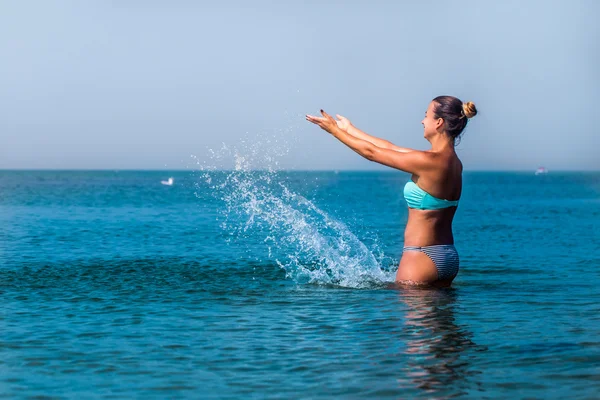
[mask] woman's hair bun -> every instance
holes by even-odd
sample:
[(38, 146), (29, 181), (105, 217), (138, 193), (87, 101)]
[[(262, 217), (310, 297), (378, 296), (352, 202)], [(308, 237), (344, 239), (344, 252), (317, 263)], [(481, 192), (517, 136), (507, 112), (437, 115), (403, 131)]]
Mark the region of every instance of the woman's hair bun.
[(477, 114), (477, 110), (475, 104), (470, 101), (462, 104), (462, 109), (464, 114), (468, 119), (472, 118)]

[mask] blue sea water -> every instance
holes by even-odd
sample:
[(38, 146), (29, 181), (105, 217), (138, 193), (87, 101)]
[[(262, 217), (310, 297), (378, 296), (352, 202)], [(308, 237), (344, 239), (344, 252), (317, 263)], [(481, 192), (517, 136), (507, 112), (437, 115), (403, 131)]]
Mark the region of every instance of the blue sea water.
[[(409, 175), (398, 172), (282, 172), (240, 168), (226, 173), (204, 168), (184, 172), (88, 171), (0, 171), (0, 292), (2, 303), (0, 326), (0, 398), (108, 398), (394, 398), (599, 398), (600, 390), (600, 172), (553, 172), (535, 177), (532, 173), (468, 172), (464, 174), (464, 192), (453, 226), (462, 268), (451, 289), (398, 288), (391, 285), (400, 256), (407, 213), (401, 190)], [(161, 185), (160, 181), (174, 176), (174, 186)]]

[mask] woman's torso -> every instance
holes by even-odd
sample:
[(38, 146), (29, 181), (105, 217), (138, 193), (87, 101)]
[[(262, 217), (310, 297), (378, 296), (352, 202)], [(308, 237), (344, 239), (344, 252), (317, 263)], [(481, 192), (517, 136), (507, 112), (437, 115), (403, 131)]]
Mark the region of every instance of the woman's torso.
[[(409, 208), (409, 214), (405, 232), (404, 246), (428, 246), (438, 244), (454, 244), (452, 228), (452, 223), (457, 207), (449, 207), (435, 210), (424, 210)], [(462, 185), (462, 164), (454, 152), (442, 156), (436, 161), (440, 164), (429, 173), (418, 176), (413, 174), (411, 178), (422, 190), (437, 198), (448, 200), (457, 200), (461, 197)]]

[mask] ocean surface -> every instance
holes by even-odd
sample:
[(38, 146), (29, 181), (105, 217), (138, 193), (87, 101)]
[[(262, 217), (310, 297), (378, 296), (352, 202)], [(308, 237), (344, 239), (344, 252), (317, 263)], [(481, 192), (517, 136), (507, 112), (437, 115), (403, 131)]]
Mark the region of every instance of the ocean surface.
[[(138, 398), (243, 399), (294, 398), (327, 399), (565, 398), (595, 399), (600, 398), (600, 172), (552, 172), (537, 176), (532, 173), (468, 172), (464, 174), (464, 190), (453, 228), (461, 262), (460, 272), (451, 289), (398, 288), (391, 285), (402, 250), (407, 211), (401, 190), (409, 175), (399, 172), (301, 172), (253, 171), (238, 165), (234, 171), (219, 172), (209, 168), (179, 172), (95, 171), (0, 171), (0, 398)], [(160, 183), (173, 176), (173, 186)]]

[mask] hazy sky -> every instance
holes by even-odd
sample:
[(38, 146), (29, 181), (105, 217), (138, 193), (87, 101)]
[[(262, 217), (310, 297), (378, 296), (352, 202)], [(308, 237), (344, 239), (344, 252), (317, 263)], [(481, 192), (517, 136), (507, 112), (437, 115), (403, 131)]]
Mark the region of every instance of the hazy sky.
[[(347, 116), (357, 127), (402, 146), (428, 150), (420, 122), (431, 98), (447, 93), (476, 103), (481, 113), (471, 121), (458, 150), (466, 169), (534, 169), (541, 164), (552, 170), (600, 169), (598, 119), (600, 103), (600, 1), (521, 0), (465, 2), (421, 1), (157, 1), (139, 0), (103, 1), (56, 1), (0, 0), (0, 168), (183, 169), (193, 166), (190, 154), (211, 165), (208, 149), (239, 145), (241, 138), (258, 136), (289, 139), (289, 152), (280, 161), (281, 167), (299, 169), (371, 169), (377, 166), (361, 158), (319, 128), (304, 121), (304, 114), (325, 110)], [(266, 152), (277, 151), (278, 142), (259, 139)]]

